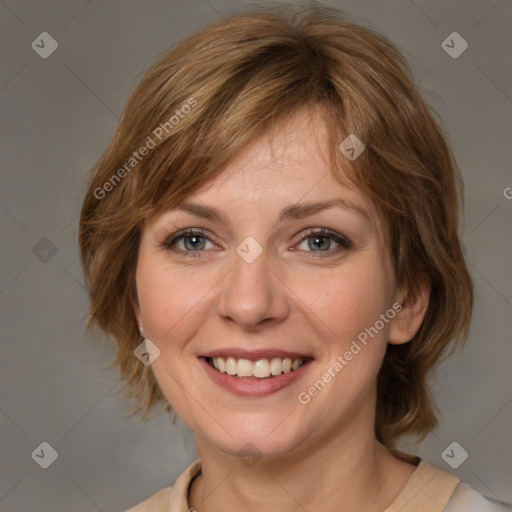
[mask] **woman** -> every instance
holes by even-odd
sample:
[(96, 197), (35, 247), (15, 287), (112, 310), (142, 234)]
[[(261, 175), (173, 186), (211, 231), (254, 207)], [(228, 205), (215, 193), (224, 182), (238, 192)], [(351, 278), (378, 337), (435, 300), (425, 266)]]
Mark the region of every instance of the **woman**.
[(302, 10), (264, 9), (223, 19), (177, 45), (149, 70), (129, 100), (110, 146), (95, 167), (81, 213), (80, 248), (91, 297), (91, 320), (117, 340), (117, 358), (127, 395), (138, 400), (134, 413), (144, 410), (143, 419), (158, 402), (175, 411), (194, 433), (200, 460), (189, 466), (172, 487), (164, 489), (130, 511), (332, 510), (357, 511), (504, 511), (455, 477), (394, 448), (401, 435), (424, 436), (436, 426), (435, 405), (428, 391), (427, 376), (453, 341), (464, 342), (470, 325), (473, 291), (458, 235), (461, 178), (443, 134), (418, 93), (403, 57), (385, 38), (347, 20), (336, 10), (313, 6)]

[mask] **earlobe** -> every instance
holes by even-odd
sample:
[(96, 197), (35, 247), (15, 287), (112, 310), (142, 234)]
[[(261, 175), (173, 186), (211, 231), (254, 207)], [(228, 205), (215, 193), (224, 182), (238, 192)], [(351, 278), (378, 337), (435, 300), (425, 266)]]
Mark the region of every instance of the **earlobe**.
[(139, 304), (137, 298), (133, 298), (135, 299), (132, 299), (132, 305), (134, 313), (137, 323), (139, 327), (139, 331), (143, 336), (143, 331), (142, 316)]
[(391, 321), (390, 324), (388, 343), (396, 345), (406, 343), (411, 340), (419, 329), (425, 317), (428, 307), (430, 295), (430, 284), (428, 280), (423, 280), (411, 291), (410, 289), (400, 294), (400, 301), (402, 308)]

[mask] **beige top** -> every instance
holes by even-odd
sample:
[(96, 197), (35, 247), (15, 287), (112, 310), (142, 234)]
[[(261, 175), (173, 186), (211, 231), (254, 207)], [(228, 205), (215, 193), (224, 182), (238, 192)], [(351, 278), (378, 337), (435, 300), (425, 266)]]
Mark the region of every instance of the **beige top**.
[[(397, 498), (384, 512), (442, 512), (447, 505), (455, 489), (460, 482), (459, 478), (420, 461), (416, 469)], [(201, 472), (201, 465), (199, 459), (193, 463), (181, 474), (172, 487), (164, 488), (145, 501), (125, 512), (185, 512), (189, 511), (188, 496), (189, 486), (195, 476)]]

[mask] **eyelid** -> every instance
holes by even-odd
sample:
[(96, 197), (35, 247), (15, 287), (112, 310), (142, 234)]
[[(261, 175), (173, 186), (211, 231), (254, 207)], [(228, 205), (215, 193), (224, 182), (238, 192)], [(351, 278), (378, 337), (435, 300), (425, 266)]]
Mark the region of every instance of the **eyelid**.
[[(347, 249), (352, 248), (353, 242), (346, 236), (342, 234), (328, 228), (309, 228), (304, 232), (299, 235), (300, 243), (306, 239), (316, 235), (322, 236), (333, 240), (344, 248)], [(317, 251), (320, 252), (324, 252), (327, 254), (332, 254), (336, 252), (336, 250), (332, 251)], [(315, 250), (310, 252), (315, 253)]]
[[(195, 235), (200, 235), (209, 240), (213, 242), (210, 235), (208, 233), (204, 228), (185, 228), (172, 234), (165, 239), (162, 245), (167, 248), (170, 248), (177, 240), (185, 237)], [(192, 252), (191, 250), (186, 252)]]
[(328, 228), (320, 227), (315, 227), (313, 228), (306, 228), (305, 232), (304, 230), (298, 235), (301, 241), (306, 238), (312, 235), (317, 234), (326, 235), (334, 237), (342, 238), (348, 241), (350, 240), (344, 235)]

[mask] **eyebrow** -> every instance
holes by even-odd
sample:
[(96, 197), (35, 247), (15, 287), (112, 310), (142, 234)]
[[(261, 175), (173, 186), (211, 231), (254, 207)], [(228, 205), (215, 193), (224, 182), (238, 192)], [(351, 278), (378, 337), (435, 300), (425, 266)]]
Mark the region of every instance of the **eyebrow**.
[[(305, 218), (321, 211), (335, 207), (339, 207), (357, 214), (364, 218), (365, 220), (370, 221), (370, 217), (368, 213), (365, 209), (358, 205), (341, 198), (337, 198), (329, 201), (310, 203), (299, 203), (288, 206), (279, 211), (279, 222), (294, 220)], [(192, 215), (214, 221), (217, 221), (227, 225), (229, 223), (227, 219), (220, 211), (215, 208), (200, 204), (188, 202), (182, 202), (172, 210), (183, 211)]]

